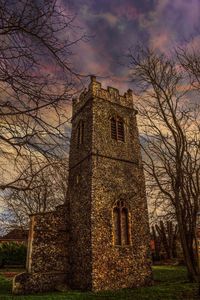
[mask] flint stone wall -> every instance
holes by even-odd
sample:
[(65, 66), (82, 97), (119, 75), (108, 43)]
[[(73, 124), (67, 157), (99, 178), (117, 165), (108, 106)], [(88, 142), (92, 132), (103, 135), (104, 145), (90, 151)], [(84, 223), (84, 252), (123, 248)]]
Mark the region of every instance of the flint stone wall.
[[(150, 239), (144, 177), (140, 149), (136, 117), (137, 112), (134, 108), (131, 90), (121, 97), (118, 90), (113, 88), (102, 89), (101, 84), (93, 78), (88, 90), (84, 91), (78, 100), (74, 100), (73, 104), (72, 135), (71, 140), (70, 163), (69, 190), (68, 199), (70, 203), (70, 221), (71, 231), (70, 246), (74, 249), (70, 253), (72, 276), (72, 288), (88, 289), (96, 291), (109, 289), (113, 290), (148, 285), (152, 283), (152, 276), (149, 243)], [(130, 220), (131, 244), (127, 246), (116, 246), (113, 242), (113, 220), (112, 215), (114, 203), (121, 198), (126, 201), (129, 211)], [(119, 116), (124, 119), (125, 129), (125, 143), (111, 139), (110, 124), (110, 119), (114, 116)], [(84, 122), (85, 129), (84, 142), (81, 147), (77, 147), (77, 127), (80, 121)]]
[[(71, 280), (70, 285), (72, 289), (90, 290), (92, 287), (92, 271), (91, 236), (91, 191), (92, 169), (92, 163), (90, 154), (92, 150), (92, 124), (93, 120), (92, 111), (92, 102), (90, 101), (84, 103), (84, 108), (81, 113), (73, 116), (73, 122), (71, 139), (70, 144), (69, 176), (68, 181), (68, 185), (67, 206), (69, 207), (70, 215), (69, 224), (70, 222), (70, 240), (69, 249), (70, 253), (69, 257), (71, 270)], [(84, 121), (84, 129), (85, 133), (84, 138), (84, 143), (79, 147), (77, 144), (77, 129), (80, 121)]]
[(33, 215), (31, 217), (29, 234), (29, 238), (27, 258), (27, 272), (19, 274), (14, 278), (13, 287), (13, 293), (18, 294), (26, 294), (32, 292), (41, 292), (55, 290), (61, 284), (67, 285), (69, 278), (68, 248), (69, 233), (66, 217), (66, 210), (64, 206), (59, 206), (56, 211)]
[[(129, 288), (152, 284), (151, 258), (149, 245), (150, 237), (148, 218), (147, 203), (145, 189), (145, 181), (144, 177), (138, 131), (136, 117), (136, 111), (131, 104), (131, 96), (120, 97), (114, 101), (110, 96), (103, 99), (98, 97), (101, 91), (96, 92), (97, 97), (93, 99), (93, 144), (92, 192), (91, 230), (92, 236), (92, 282), (93, 290)], [(114, 245), (113, 226), (113, 208), (115, 204), (121, 198), (126, 204), (129, 211), (130, 239), (130, 245), (124, 246)], [(114, 116), (119, 116), (124, 119), (125, 142), (117, 141), (111, 138), (110, 125), (110, 119)]]
[[(92, 203), (92, 263), (93, 261), (92, 272), (93, 290), (116, 290), (122, 288), (130, 288), (152, 284), (151, 259), (149, 245), (149, 227), (147, 215), (148, 215), (144, 187), (144, 183), (142, 171), (138, 166), (119, 161), (114, 163), (110, 159), (99, 157), (97, 162), (94, 161), (95, 166), (93, 172), (94, 179), (98, 175), (98, 181), (93, 180), (92, 191), (93, 196)], [(114, 245), (113, 214), (113, 209), (115, 202), (120, 199), (125, 201), (129, 212), (130, 245), (122, 246)], [(115, 179), (111, 181), (112, 174), (115, 174)]]

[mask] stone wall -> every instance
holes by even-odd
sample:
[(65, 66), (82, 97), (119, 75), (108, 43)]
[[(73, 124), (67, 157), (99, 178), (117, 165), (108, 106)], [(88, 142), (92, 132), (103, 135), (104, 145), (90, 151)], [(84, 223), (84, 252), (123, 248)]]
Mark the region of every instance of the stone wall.
[[(136, 117), (137, 112), (134, 108), (132, 95), (130, 90), (122, 96), (117, 89), (112, 88), (102, 89), (101, 84), (93, 77), (89, 89), (84, 91), (78, 100), (74, 100), (73, 105), (72, 131), (70, 157), (69, 191), (71, 235), (70, 241), (71, 249), (70, 256), (72, 275), (72, 287), (84, 289), (97, 290), (128, 288), (150, 284), (152, 279), (149, 243), (150, 239), (144, 177), (140, 149)], [(131, 244), (127, 246), (119, 246), (113, 245), (113, 218), (112, 214), (114, 203), (120, 199), (124, 199), (129, 207)], [(118, 141), (111, 139), (110, 120), (113, 115), (123, 118), (125, 127), (125, 142)], [(77, 126), (80, 120), (84, 121), (85, 127), (84, 144), (77, 148)]]
[[(128, 104), (126, 96), (120, 103), (96, 97), (93, 100), (93, 157), (92, 180), (92, 253), (92, 282), (93, 290), (111, 289), (128, 288), (150, 284), (152, 280), (151, 262), (149, 245), (150, 237), (148, 219), (147, 203), (145, 191), (145, 181), (143, 172), (141, 155), (136, 118), (136, 110), (130, 106), (130, 97)], [(130, 245), (125, 246), (113, 245), (113, 209), (115, 202), (121, 198), (126, 204), (129, 210), (130, 232)], [(125, 133), (125, 142), (117, 141), (111, 138), (110, 125), (110, 120), (112, 116), (118, 116), (124, 119)]]
[(67, 221), (67, 216), (65, 207), (59, 206), (56, 211), (40, 214), (32, 215), (31, 218), (29, 236), (27, 259), (27, 272), (18, 275), (14, 278), (13, 289), (13, 293), (18, 294), (26, 294), (32, 292), (40, 292), (52, 290), (55, 290), (57, 286), (64, 284), (65, 286), (69, 281), (68, 245), (69, 235)]
[[(93, 279), (92, 277), (93, 286), (93, 290), (129, 288), (146, 285), (151, 283), (152, 276), (151, 269), (151, 261), (149, 247), (149, 229), (146, 200), (144, 190), (144, 184), (143, 177), (139, 168), (135, 165), (121, 161), (115, 162), (107, 158), (99, 157), (93, 172), (93, 182), (92, 186), (93, 190), (92, 209), (92, 258), (93, 264), (92, 269)], [(113, 209), (115, 202), (120, 199), (124, 200), (129, 211), (130, 235), (130, 245), (124, 246), (114, 245), (113, 232), (114, 234), (113, 221)], [(113, 174), (115, 175), (113, 181)]]
[[(70, 256), (71, 278), (71, 287), (75, 289), (83, 289), (81, 290), (91, 289), (92, 258), (91, 251), (91, 184), (92, 172), (91, 168), (92, 164), (91, 162), (92, 140), (92, 124), (93, 120), (92, 115), (92, 101), (91, 100), (85, 103), (81, 103), (80, 112), (79, 114), (74, 114), (72, 124), (72, 132), (70, 144), (69, 174), (67, 202), (66, 204), (69, 208), (70, 214)], [(84, 122), (84, 141), (82, 145), (77, 146), (77, 128), (80, 121)]]
[[(91, 250), (91, 166), (91, 157), (88, 157), (71, 171), (70, 180), (71, 186), (69, 191), (70, 207), (70, 260), (71, 280), (70, 285), (72, 289), (91, 290), (92, 257)], [(76, 176), (79, 176), (79, 180), (80, 181), (76, 182)]]

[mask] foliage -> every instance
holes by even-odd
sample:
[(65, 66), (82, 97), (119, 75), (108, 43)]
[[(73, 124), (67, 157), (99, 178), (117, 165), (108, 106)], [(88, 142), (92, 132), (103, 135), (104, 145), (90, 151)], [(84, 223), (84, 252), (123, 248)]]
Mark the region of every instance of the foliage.
[(0, 264), (5, 265), (25, 265), (27, 249), (26, 245), (22, 244), (18, 244), (13, 242), (6, 242), (0, 244)]
[(0, 299), (13, 300), (62, 300), (84, 300), (88, 299), (95, 300), (101, 299), (116, 300), (128, 299), (143, 300), (147, 299), (160, 300), (190, 299), (190, 300), (197, 299), (197, 284), (187, 283), (187, 275), (185, 267), (175, 266), (157, 266), (153, 268), (154, 277), (155, 281), (155, 285), (151, 287), (146, 287), (134, 289), (127, 289), (121, 290), (114, 292), (109, 291), (105, 292), (100, 292), (96, 293), (72, 291), (60, 293), (51, 293), (39, 295), (21, 296), (12, 297), (11, 292), (11, 282), (10, 282), (2, 277), (0, 277)]

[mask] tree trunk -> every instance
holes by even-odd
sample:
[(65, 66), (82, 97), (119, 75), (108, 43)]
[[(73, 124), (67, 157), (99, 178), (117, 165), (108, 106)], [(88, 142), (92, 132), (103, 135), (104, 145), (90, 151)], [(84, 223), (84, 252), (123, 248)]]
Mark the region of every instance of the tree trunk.
[(182, 219), (180, 215), (177, 214), (177, 218), (179, 222), (179, 230), (181, 243), (183, 251), (184, 258), (188, 273), (188, 279), (192, 282), (199, 282), (199, 275), (196, 267), (194, 261), (193, 257), (191, 255), (191, 251), (190, 251), (187, 239), (183, 225)]

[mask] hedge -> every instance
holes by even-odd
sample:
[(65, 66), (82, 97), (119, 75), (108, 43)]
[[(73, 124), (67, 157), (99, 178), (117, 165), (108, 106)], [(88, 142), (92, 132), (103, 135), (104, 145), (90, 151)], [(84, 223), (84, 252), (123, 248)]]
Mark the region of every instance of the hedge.
[(27, 246), (23, 244), (20, 244), (12, 242), (6, 242), (0, 244), (0, 267), (2, 267), (5, 265), (10, 265), (8, 266), (15, 265), (24, 265), (25, 267), (26, 258)]

